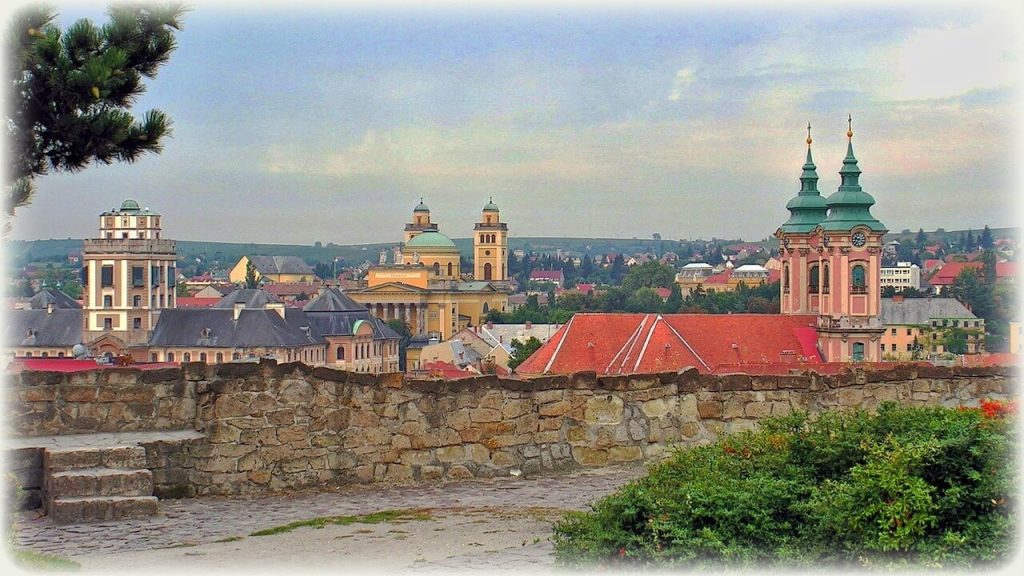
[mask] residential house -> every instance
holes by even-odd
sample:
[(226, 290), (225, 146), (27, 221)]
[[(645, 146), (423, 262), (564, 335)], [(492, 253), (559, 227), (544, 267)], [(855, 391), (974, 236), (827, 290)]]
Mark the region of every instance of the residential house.
[(249, 262), (253, 264), (257, 280), (266, 283), (306, 283), (313, 282), (316, 278), (314, 271), (303, 259), (295, 256), (266, 256), (252, 255), (243, 257), (229, 270), (228, 278), (233, 283), (245, 283)]
[(951, 339), (962, 338), (964, 349), (969, 355), (984, 352), (985, 321), (972, 313), (960, 302), (952, 298), (906, 298), (898, 295), (891, 298), (881, 298), (881, 321), (885, 329), (881, 337), (881, 348), (884, 359), (901, 360), (926, 358), (947, 353)]
[(30, 299), (28, 309), (7, 310), (7, 320), (4, 327), (4, 358), (56, 357), (73, 357), (73, 347), (83, 342), (83, 306), (62, 292), (52, 288), (42, 290)]

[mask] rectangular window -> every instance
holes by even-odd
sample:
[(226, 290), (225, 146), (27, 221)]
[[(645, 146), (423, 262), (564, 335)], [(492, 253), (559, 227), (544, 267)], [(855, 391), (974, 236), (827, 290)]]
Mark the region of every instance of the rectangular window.
[(113, 266), (101, 266), (101, 287), (113, 287)]
[(160, 269), (156, 266), (151, 266), (151, 286), (159, 286), (161, 282), (160, 275)]
[(892, 328), (891, 331), (891, 335), (895, 336), (897, 331), (897, 329), (896, 328)]
[(111, 330), (112, 328), (112, 319), (110, 318), (104, 318), (103, 321), (104, 329), (107, 330)]
[(112, 296), (108, 295), (104, 295), (106, 296), (103, 296), (103, 306), (106, 307), (112, 307)]
[(906, 346), (906, 350), (907, 352), (911, 352), (912, 350), (912, 344), (908, 343)]
[(144, 287), (144, 267), (138, 266), (132, 266), (132, 287)]
[(908, 328), (906, 331), (906, 335), (908, 336), (911, 336), (912, 334), (912, 329)]
[(80, 280), (80, 284), (84, 287), (88, 286), (88, 267), (84, 265), (81, 269)]
[(168, 267), (168, 284), (169, 288), (174, 288), (176, 285), (176, 274), (174, 265), (173, 266)]
[(142, 325), (142, 320), (140, 317), (137, 317), (133, 318), (133, 328), (136, 329), (141, 329)]

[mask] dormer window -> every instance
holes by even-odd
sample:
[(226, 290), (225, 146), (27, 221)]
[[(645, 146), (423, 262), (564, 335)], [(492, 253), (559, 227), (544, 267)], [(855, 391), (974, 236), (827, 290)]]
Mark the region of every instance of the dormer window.
[(201, 337), (204, 338), (209, 338), (211, 335), (211, 329), (205, 327), (201, 329)]
[(37, 333), (37, 329), (31, 328), (27, 330), (27, 336), (30, 337), (36, 337)]

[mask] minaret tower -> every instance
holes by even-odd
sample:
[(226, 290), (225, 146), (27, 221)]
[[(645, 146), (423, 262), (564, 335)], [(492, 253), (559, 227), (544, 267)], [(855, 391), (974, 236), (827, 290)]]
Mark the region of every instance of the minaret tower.
[(490, 198), (488, 203), (483, 207), (481, 221), (474, 226), (474, 279), (483, 281), (504, 282), (508, 280), (508, 233), (507, 224), (500, 221), (500, 213), (498, 208)]
[(406, 224), (404, 230), (404, 243), (408, 243), (410, 239), (424, 232), (438, 232), (438, 225), (431, 223), (430, 216), (430, 210), (423, 202), (422, 196), (420, 202), (413, 210), (413, 222)]

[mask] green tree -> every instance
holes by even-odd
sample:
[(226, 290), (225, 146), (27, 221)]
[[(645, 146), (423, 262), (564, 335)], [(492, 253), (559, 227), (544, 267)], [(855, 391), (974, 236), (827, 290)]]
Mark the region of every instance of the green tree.
[(248, 289), (254, 289), (259, 287), (257, 274), (255, 266), (251, 260), (247, 260), (246, 266), (245, 287)]
[(991, 231), (988, 225), (986, 225), (983, 230), (980, 237), (979, 244), (982, 249), (986, 250), (993, 249), (994, 243)]
[(622, 287), (628, 291), (635, 291), (641, 288), (666, 288), (672, 286), (675, 280), (675, 273), (673, 269), (656, 261), (651, 260), (629, 270), (622, 283)]
[(543, 344), (539, 339), (531, 336), (524, 342), (514, 338), (510, 344), (512, 351), (508, 363), (509, 370), (514, 370), (540, 348)]
[(410, 340), (412, 336), (411, 328), (407, 322), (401, 319), (387, 320), (386, 324), (402, 338), (399, 342), (399, 369), (402, 373), (406, 371), (406, 351)]
[(184, 8), (178, 4), (152, 5), (143, 3), (109, 8), (110, 21), (100, 28), (85, 18), (74, 23), (64, 32), (53, 22), (57, 16), (51, 8), (34, 5), (17, 12), (9, 22), (7, 51), (10, 86), (8, 106), (5, 112), (7, 140), (6, 215), (13, 216), (16, 208), (28, 204), (34, 191), (33, 178), (52, 172), (76, 172), (94, 163), (134, 162), (144, 153), (160, 153), (164, 138), (170, 134), (170, 120), (161, 110), (148, 110), (138, 122), (129, 110), (145, 89), (143, 78), (154, 78), (176, 46), (174, 33), (180, 29)]
[(924, 248), (927, 244), (928, 240), (927, 236), (923, 230), (924, 229), (920, 227), (915, 239), (915, 244), (917, 248)]
[(661, 308), (663, 303), (660, 297), (655, 290), (651, 288), (644, 287), (638, 289), (626, 299), (625, 308), (627, 312), (636, 313), (657, 313)]
[(673, 282), (670, 295), (663, 304), (661, 309), (664, 314), (674, 314), (679, 312), (683, 302), (680, 286), (674, 282)]

